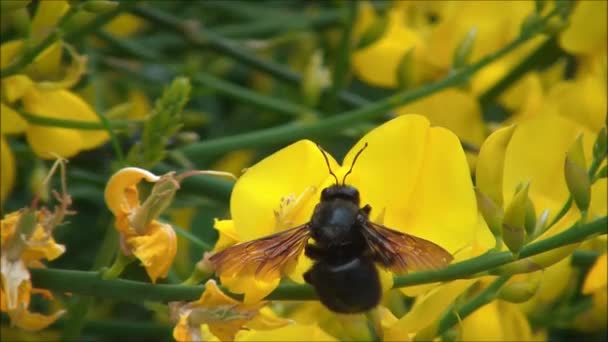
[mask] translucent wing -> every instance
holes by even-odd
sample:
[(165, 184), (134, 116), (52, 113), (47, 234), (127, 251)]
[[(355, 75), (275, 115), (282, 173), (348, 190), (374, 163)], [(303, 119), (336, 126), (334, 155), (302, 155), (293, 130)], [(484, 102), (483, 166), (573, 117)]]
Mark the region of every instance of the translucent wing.
[(307, 242), (310, 235), (308, 224), (300, 226), (283, 231), (255, 240), (239, 244), (229, 247), (214, 254), (209, 259), (215, 268), (217, 274), (224, 276), (231, 276), (241, 272), (246, 273), (253, 271), (258, 278), (265, 278), (275, 272), (279, 272), (283, 273), (285, 269), (293, 264), (301, 253)]
[(368, 246), (376, 262), (396, 273), (406, 273), (413, 270), (414, 271), (438, 269), (446, 266), (453, 260), (453, 256), (443, 248), (430, 241), (407, 234), (399, 232), (377, 224), (368, 221), (363, 230), (363, 234), (367, 241)]

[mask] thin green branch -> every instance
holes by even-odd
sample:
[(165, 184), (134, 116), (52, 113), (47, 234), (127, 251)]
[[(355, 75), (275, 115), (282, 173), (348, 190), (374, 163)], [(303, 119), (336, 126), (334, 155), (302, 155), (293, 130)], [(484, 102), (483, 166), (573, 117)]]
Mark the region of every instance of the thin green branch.
[[(148, 300), (163, 301), (192, 300), (199, 297), (204, 287), (198, 286), (166, 285), (153, 284), (122, 279), (102, 280), (99, 272), (89, 271), (79, 271), (41, 268), (30, 270), (34, 286), (61, 292), (71, 292), (77, 294), (127, 300)], [(466, 278), (516, 260), (512, 253), (506, 252), (489, 253), (464, 261), (450, 265), (443, 270), (418, 272), (396, 277), (394, 281), (394, 288)], [(549, 238), (538, 241), (523, 247), (520, 253), (521, 258), (533, 256), (560, 247), (585, 240), (596, 235), (608, 233), (608, 217), (604, 217), (586, 224), (576, 224), (568, 229)], [(266, 298), (270, 300), (312, 300), (316, 298), (312, 287), (308, 285), (292, 284), (282, 284)]]
[(193, 77), (193, 81), (213, 89), (220, 93), (240, 101), (247, 103), (264, 110), (268, 110), (277, 113), (282, 114), (288, 117), (296, 118), (309, 115), (318, 116), (315, 111), (306, 107), (280, 98), (272, 97), (263, 95), (243, 87), (238, 86), (215, 77), (208, 73), (198, 72)]
[[(278, 79), (291, 84), (299, 88), (302, 82), (302, 77), (297, 73), (281, 65), (268, 60), (261, 59), (252, 52), (244, 49), (239, 45), (212, 31), (202, 26), (199, 22), (192, 20), (183, 20), (183, 19), (150, 7), (142, 6), (136, 6), (130, 12), (161, 27), (179, 34), (190, 43), (191, 47), (203, 49), (211, 49), (230, 57), (236, 61), (249, 66), (266, 73)], [(350, 92), (342, 91), (339, 95), (340, 100), (346, 104), (353, 107), (359, 106), (369, 102), (360, 96)]]
[(507, 276), (500, 276), (495, 280), (485, 289), (471, 300), (467, 302), (455, 312), (450, 312), (440, 320), (437, 335), (441, 335), (461, 320), (467, 317), (475, 311), (495, 299), (498, 290), (509, 280), (510, 276), (506, 275)]

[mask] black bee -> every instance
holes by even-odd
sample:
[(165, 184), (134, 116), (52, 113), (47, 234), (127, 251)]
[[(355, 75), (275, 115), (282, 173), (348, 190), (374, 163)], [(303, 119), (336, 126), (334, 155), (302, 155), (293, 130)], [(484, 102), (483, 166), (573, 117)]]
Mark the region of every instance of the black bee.
[[(324, 151), (319, 147), (327, 163), (330, 173), (336, 180), (336, 184), (323, 189), (320, 199), (309, 222), (300, 226), (285, 230), (266, 237), (232, 246), (212, 255), (209, 259), (219, 274), (229, 275), (252, 271), (260, 277), (273, 272), (278, 275), (294, 265), (303, 248), (306, 255), (314, 261), (313, 267), (304, 274), (305, 281), (314, 287), (322, 303), (332, 311), (340, 313), (359, 313), (367, 311), (377, 306), (381, 299), (382, 292), (376, 263), (396, 273), (406, 273), (411, 270), (436, 269), (446, 266), (452, 261), (453, 256), (441, 247), (427, 240), (393, 230), (370, 221), (371, 206), (367, 205), (360, 207), (360, 197), (357, 189), (345, 184), (346, 177), (350, 174), (358, 157), (367, 146), (367, 143), (355, 156), (351, 166), (340, 184), (336, 176), (332, 171)], [(307, 242), (311, 236), (315, 243)]]

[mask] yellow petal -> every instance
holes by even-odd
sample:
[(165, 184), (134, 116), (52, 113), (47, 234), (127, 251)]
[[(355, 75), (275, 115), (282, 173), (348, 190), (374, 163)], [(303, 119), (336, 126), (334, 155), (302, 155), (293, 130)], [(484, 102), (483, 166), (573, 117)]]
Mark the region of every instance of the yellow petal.
[[(563, 167), (566, 153), (574, 142), (579, 133), (583, 132), (582, 128), (559, 116), (548, 113), (541, 113), (533, 118), (521, 123), (514, 132), (507, 148), (504, 164), (503, 185), (504, 203), (510, 203), (516, 188), (521, 182), (530, 181), (529, 195), (533, 202), (538, 213), (546, 209), (550, 210), (549, 221), (555, 216), (568, 197), (569, 193), (563, 173)], [(585, 150), (590, 152), (591, 137), (583, 136), (585, 146), (590, 146)]]
[(24, 96), (27, 91), (31, 89), (34, 83), (32, 81), (28, 76), (24, 75), (14, 75), (1, 80), (3, 100), (5, 99), (8, 103), (12, 103), (17, 100)]
[(462, 280), (456, 280), (435, 288), (417, 299), (411, 310), (388, 329), (390, 334), (394, 334), (398, 331), (403, 334), (417, 332), (429, 326), (434, 322), (438, 320), (445, 311), (454, 301), (458, 297), (476, 281), (475, 279), (464, 279)]
[(173, 337), (175, 340), (180, 342), (193, 341), (197, 340), (196, 336), (192, 336), (191, 331), (188, 326), (188, 314), (182, 314), (173, 330)]
[[(431, 125), (444, 127), (449, 129), (466, 142), (481, 145), (485, 136), (485, 126), (481, 114), (481, 110), (475, 97), (469, 93), (459, 89), (446, 89), (408, 105), (400, 107), (395, 112), (400, 115), (412, 113), (420, 113), (429, 119)], [(449, 104), (450, 110), (446, 110), (446, 104)]]
[(41, 1), (31, 24), (32, 33), (38, 42), (47, 36), (55, 27), (58, 21), (69, 8), (67, 1), (61, 0), (57, 0), (53, 1)]
[(272, 330), (286, 326), (295, 323), (291, 320), (287, 319), (277, 316), (269, 307), (264, 307), (260, 309), (258, 314), (251, 319), (251, 321), (247, 322), (246, 327), (250, 329), (257, 330)]
[(261, 280), (253, 275), (256, 272), (243, 272), (243, 274), (229, 277), (225, 276), (220, 276), (221, 283), (233, 293), (244, 294), (244, 298), (243, 302), (247, 304), (255, 303), (260, 301), (273, 291), (278, 285), (280, 281), (280, 274), (277, 272), (273, 278)]
[(127, 37), (139, 31), (146, 26), (146, 22), (138, 17), (127, 13), (128, 14), (121, 14), (104, 26), (104, 30), (113, 35), (117, 37)]
[(129, 188), (138, 184), (143, 179), (149, 182), (154, 182), (159, 181), (160, 177), (144, 169), (133, 167), (126, 167), (116, 172), (109, 180), (105, 189), (104, 196), (106, 204), (112, 213), (117, 217), (121, 212), (121, 207), (125, 201), (127, 205), (132, 205), (131, 201), (138, 199), (136, 198), (126, 199), (127, 194), (125, 192)]
[(596, 291), (603, 289), (605, 292), (608, 282), (608, 254), (605, 253), (599, 257), (594, 264), (587, 275), (582, 290), (583, 294), (589, 294)]
[(16, 169), (14, 156), (8, 144), (3, 135), (0, 138), (0, 203), (3, 203), (6, 198), (11, 191), (15, 181), (15, 169)]
[(133, 90), (129, 92), (129, 101), (131, 105), (131, 110), (127, 117), (130, 119), (141, 119), (145, 117), (150, 114), (151, 108), (149, 101), (145, 93), (140, 90)]
[(4, 43), (0, 45), (0, 69), (5, 68), (12, 63), (20, 51), (23, 45), (23, 40), (13, 40)]
[(464, 341), (496, 341), (505, 340), (503, 328), (501, 322), (501, 316), (495, 301), (483, 306), (464, 319), (461, 324), (461, 339)]
[(27, 122), (14, 110), (3, 102), (0, 102), (0, 108), (1, 112), (0, 121), (0, 132), (3, 134), (13, 134), (20, 133), (24, 132), (27, 126)]
[(404, 115), (385, 123), (364, 136), (349, 152), (345, 157), (344, 166), (350, 165), (354, 156), (367, 141), (368, 147), (361, 155), (348, 179), (350, 183), (359, 189), (363, 205), (368, 204), (372, 205), (372, 217), (378, 212), (385, 210), (384, 224), (388, 227), (430, 240), (440, 245), (451, 253), (471, 243), (477, 226), (477, 213), (476, 202), (467, 162), (458, 138), (452, 132), (440, 127), (429, 128), (428, 119), (418, 115)]
[(161, 223), (157, 221), (152, 221), (151, 225), (148, 229), (147, 235), (141, 235), (128, 238), (127, 242), (133, 253), (142, 263), (145, 268), (148, 275), (154, 284), (158, 277), (166, 277), (175, 257), (177, 249), (177, 242), (175, 233), (170, 225)]
[(21, 257), (24, 262), (29, 265), (30, 262), (42, 259), (53, 260), (57, 258), (65, 252), (65, 246), (56, 243), (54, 239), (48, 236), (41, 224), (38, 224), (32, 236), (28, 241), (28, 245), (24, 249)]
[[(236, 183), (231, 198), (231, 213), (238, 236), (244, 241), (252, 240), (274, 232), (277, 222), (274, 214), (282, 203), (281, 198), (288, 196), (297, 197), (304, 193), (308, 197), (302, 200), (297, 211), (289, 213), (289, 226), (294, 227), (309, 221), (314, 206), (318, 201), (318, 195), (319, 187), (329, 176), (324, 158), (315, 144), (307, 140), (302, 140), (282, 149), (261, 161), (247, 170)], [(329, 156), (332, 169), (336, 169), (336, 162)], [(310, 191), (311, 186), (316, 192)]]
[(239, 332), (237, 340), (242, 341), (279, 341), (283, 342), (292, 341), (301, 341), (304, 339), (307, 341), (338, 341), (337, 339), (329, 335), (316, 325), (295, 324), (268, 331), (259, 331), (255, 330)]
[(24, 311), (17, 313), (13, 313), (9, 312), (9, 316), (11, 319), (11, 323), (20, 328), (25, 330), (32, 331), (37, 331), (43, 329), (47, 327), (53, 323), (65, 313), (65, 310), (60, 310), (50, 315), (44, 315), (36, 313), (32, 313), (26, 310), (22, 310)]
[[(399, 66), (405, 54), (412, 49), (414, 54), (418, 59), (424, 52), (424, 42), (416, 31), (410, 29), (404, 25), (403, 11), (396, 9), (391, 9), (388, 14), (388, 26), (383, 36), (375, 42), (368, 46), (356, 52), (353, 56), (353, 67), (358, 76), (364, 81), (377, 86), (386, 87), (396, 87), (398, 84), (398, 78)], [(377, 62), (382, 60), (382, 64)]]
[[(70, 157), (83, 150), (95, 148), (108, 140), (108, 133), (102, 130), (96, 131), (87, 130), (87, 131), (33, 125), (29, 125), (26, 134), (28, 141), (34, 150), (40, 157), (53, 158), (52, 152), (64, 157)], [(98, 118), (88, 105), (81, 98), (66, 90), (60, 90), (40, 92), (32, 88), (24, 96), (23, 102), (25, 110), (33, 114), (49, 118), (75, 120), (90, 122), (99, 122)]]
[(570, 22), (568, 28), (561, 33), (560, 40), (560, 45), (567, 51), (576, 54), (589, 54), (606, 49), (607, 31), (607, 16), (608, 10), (606, 1), (579, 1), (576, 6), (570, 17)]
[(240, 241), (240, 240), (236, 231), (233, 220), (221, 220), (215, 219), (214, 228), (218, 231), (219, 235), (218, 239), (214, 247), (213, 252), (218, 251), (233, 245)]
[(509, 126), (500, 129), (491, 134), (486, 140), (481, 147), (476, 165), (476, 184), (478, 189), (492, 200), (497, 206), (502, 207), (503, 201), (503, 179), (504, 161), (507, 147), (512, 136), (515, 126)]

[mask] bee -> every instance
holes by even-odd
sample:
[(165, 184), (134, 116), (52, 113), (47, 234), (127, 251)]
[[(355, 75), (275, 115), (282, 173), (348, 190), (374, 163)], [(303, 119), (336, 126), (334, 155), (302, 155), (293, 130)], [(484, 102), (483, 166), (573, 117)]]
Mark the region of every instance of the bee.
[[(372, 309), (379, 304), (382, 294), (381, 284), (376, 264), (397, 274), (403, 274), (407, 272), (442, 268), (451, 262), (453, 258), (451, 254), (433, 242), (391, 229), (371, 221), (369, 217), (372, 209), (370, 205), (361, 206), (359, 192), (356, 188), (345, 184), (347, 176), (351, 173), (358, 158), (367, 146), (367, 142), (362, 149), (357, 152), (349, 170), (344, 176), (341, 183), (331, 169), (327, 156), (319, 145), (319, 148), (325, 159), (330, 173), (335, 179), (335, 184), (325, 188), (321, 192), (320, 201), (316, 206), (309, 222), (259, 239), (238, 244), (215, 253), (209, 259), (219, 274), (237, 274), (245, 270), (255, 270), (256, 276), (264, 276), (276, 272), (282, 272), (294, 265), (303, 250), (305, 255), (314, 261), (312, 267), (304, 273), (304, 280), (314, 288), (322, 304), (332, 311), (339, 313), (361, 313)], [(311, 237), (314, 243), (308, 242)]]

